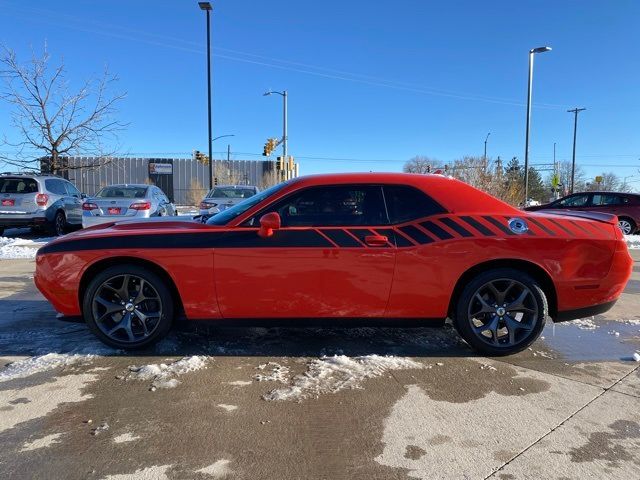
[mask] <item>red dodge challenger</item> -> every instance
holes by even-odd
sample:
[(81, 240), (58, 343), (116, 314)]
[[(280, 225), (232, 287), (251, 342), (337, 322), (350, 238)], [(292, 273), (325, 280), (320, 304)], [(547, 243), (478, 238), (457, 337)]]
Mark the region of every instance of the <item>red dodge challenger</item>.
[(545, 213), (523, 212), (458, 180), (437, 175), (363, 173), (322, 175), (299, 178), (274, 186), (210, 218), (207, 224), (175, 221), (153, 221), (107, 224), (83, 230), (53, 241), (38, 251), (35, 284), (56, 309), (65, 316), (82, 316), (92, 331), (105, 343), (116, 348), (135, 348), (149, 345), (166, 335), (175, 319), (232, 321), (240, 326), (260, 320), (289, 319), (299, 326), (314, 320), (340, 319), (337, 323), (355, 319), (371, 322), (384, 319), (387, 324), (441, 325), (448, 316), (464, 339), (480, 353), (501, 356), (525, 349), (541, 334), (547, 316), (557, 322), (593, 315), (608, 310), (621, 294), (632, 271), (632, 261), (614, 215), (579, 212)]

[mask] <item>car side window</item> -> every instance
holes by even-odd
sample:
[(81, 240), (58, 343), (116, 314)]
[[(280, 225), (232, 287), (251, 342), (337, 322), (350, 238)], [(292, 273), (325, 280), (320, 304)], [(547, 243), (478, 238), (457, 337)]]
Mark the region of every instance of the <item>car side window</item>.
[(597, 206), (618, 205), (622, 203), (621, 201), (621, 197), (617, 195), (611, 194), (594, 194), (592, 198), (592, 205)]
[[(268, 212), (276, 212), (280, 215), (282, 226), (368, 226), (388, 224), (381, 187), (368, 185), (345, 185), (343, 186), (309, 187), (286, 198), (264, 211), (258, 217)], [(257, 225), (256, 218), (250, 224)]]
[(60, 195), (67, 195), (67, 191), (65, 185), (63, 181), (56, 179), (46, 179), (45, 182), (45, 186), (48, 191), (55, 194)]
[(589, 195), (585, 194), (586, 195), (576, 195), (568, 197), (557, 202), (557, 206), (562, 207), (581, 207), (586, 206), (588, 201)]
[(69, 195), (78, 197), (79, 199), (81, 195), (79, 190), (72, 184), (68, 182), (65, 182), (65, 185)]
[(435, 201), (421, 191), (413, 187), (398, 185), (385, 185), (383, 188), (385, 200), (390, 220), (392, 224), (396, 224), (441, 213), (446, 213), (445, 209)]

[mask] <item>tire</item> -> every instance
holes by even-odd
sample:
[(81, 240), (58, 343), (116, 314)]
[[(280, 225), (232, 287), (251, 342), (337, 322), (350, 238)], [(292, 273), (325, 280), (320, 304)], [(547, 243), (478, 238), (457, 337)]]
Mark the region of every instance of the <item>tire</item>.
[(549, 311), (547, 298), (541, 287), (530, 275), (518, 270), (507, 268), (498, 268), (479, 274), (466, 285), (459, 297), (454, 308), (454, 324), (458, 332), (470, 346), (483, 355), (494, 356), (509, 355), (524, 350), (536, 340), (542, 332)]
[(636, 231), (637, 227), (634, 221), (631, 219), (627, 217), (620, 217), (618, 220), (618, 225), (619, 227), (625, 235), (631, 235)]
[[(149, 346), (166, 336), (172, 326), (174, 315), (174, 301), (170, 289), (162, 278), (146, 268), (129, 264), (123, 264), (108, 268), (96, 275), (90, 282), (82, 300), (84, 318), (91, 331), (104, 343), (114, 348), (125, 349), (137, 349)], [(124, 306), (121, 299), (125, 290), (128, 297)], [(125, 287), (125, 278), (129, 279)], [(140, 286), (142, 286), (142, 295), (140, 295)]]
[(62, 236), (66, 231), (66, 217), (65, 213), (61, 210), (56, 212), (53, 221), (50, 225), (49, 224), (47, 229), (51, 235), (58, 236)]

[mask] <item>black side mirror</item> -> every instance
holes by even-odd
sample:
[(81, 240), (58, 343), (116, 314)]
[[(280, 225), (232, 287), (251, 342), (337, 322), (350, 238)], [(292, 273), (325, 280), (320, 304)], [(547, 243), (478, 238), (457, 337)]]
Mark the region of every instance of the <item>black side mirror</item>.
[(80, 198), (85, 199), (87, 198), (87, 194), (85, 193), (81, 193), (80, 196)]

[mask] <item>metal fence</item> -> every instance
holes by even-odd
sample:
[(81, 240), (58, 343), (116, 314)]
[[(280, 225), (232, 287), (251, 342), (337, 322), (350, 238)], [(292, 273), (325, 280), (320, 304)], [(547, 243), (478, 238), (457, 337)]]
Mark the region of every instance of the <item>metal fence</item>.
[[(181, 205), (193, 205), (197, 198), (202, 198), (208, 189), (209, 167), (193, 159), (177, 158), (170, 159), (121, 157), (105, 159), (99, 159), (91, 157), (70, 157), (66, 159), (68, 168), (63, 174), (82, 192), (92, 195), (106, 185), (129, 183), (154, 183), (164, 190), (174, 203)], [(273, 169), (273, 162), (257, 160), (214, 160), (213, 167), (214, 176), (220, 184), (233, 184), (262, 185), (266, 173)], [(149, 163), (172, 163), (172, 173), (165, 175), (150, 175)]]

